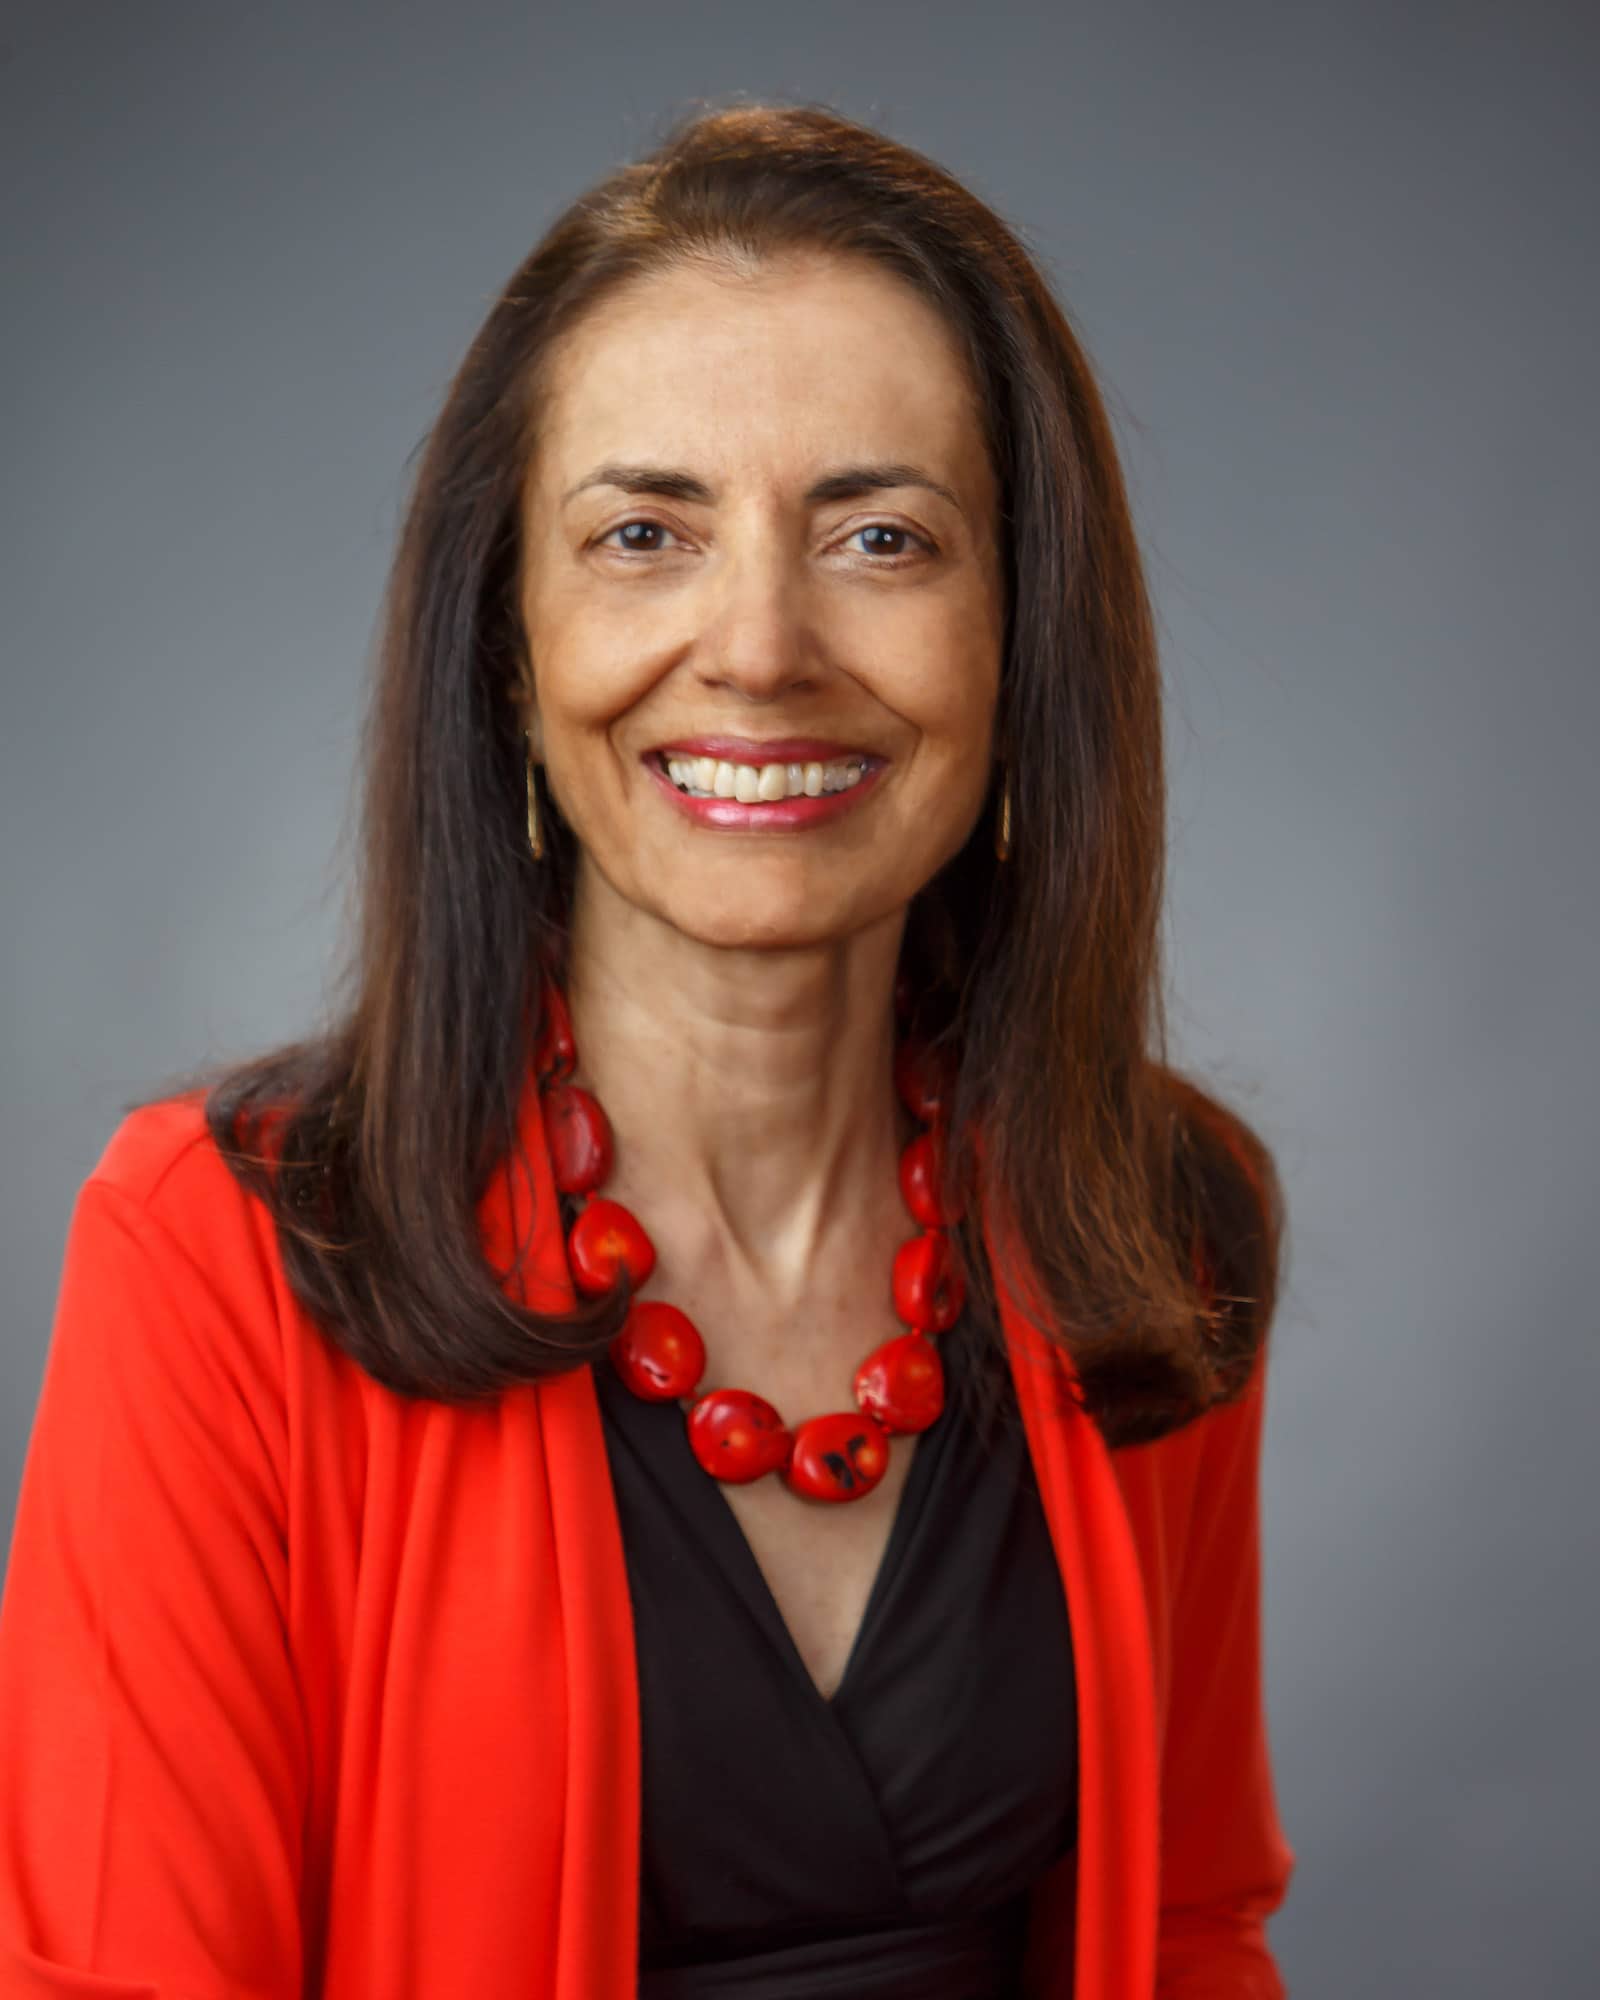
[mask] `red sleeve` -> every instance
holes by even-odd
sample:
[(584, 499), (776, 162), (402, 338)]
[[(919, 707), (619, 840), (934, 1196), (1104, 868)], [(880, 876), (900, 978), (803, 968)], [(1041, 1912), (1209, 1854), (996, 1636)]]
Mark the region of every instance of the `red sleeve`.
[(53, 1331), (23, 1474), (0, 1619), (0, 1995), (15, 2000), (288, 2000), (302, 1991), (298, 1891), (306, 1762), (299, 1698), (288, 1650), (284, 1491), (269, 1410), (275, 1386), (263, 1373), (261, 1331), (124, 1188), (91, 1177), (73, 1210)]
[(1267, 1943), (1266, 1919), (1284, 1898), (1294, 1863), (1276, 1812), (1264, 1711), (1260, 1637), (1259, 1462), (1265, 1391), (1264, 1358), (1241, 1398), (1200, 1420), (1205, 1435), (1194, 1490), (1194, 1511), (1171, 1613), (1171, 1675), (1163, 1769), (1162, 1885), (1157, 1990), (1164, 2000), (1281, 2000), (1286, 1990)]

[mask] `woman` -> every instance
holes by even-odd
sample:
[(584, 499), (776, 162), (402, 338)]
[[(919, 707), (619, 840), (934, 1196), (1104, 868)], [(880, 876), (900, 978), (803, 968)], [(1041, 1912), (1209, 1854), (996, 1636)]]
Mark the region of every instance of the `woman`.
[(391, 588), (368, 754), (364, 908), (346, 1008), (324, 1034), (128, 1115), (76, 1204), (0, 1623), (0, 1920), (7, 1994), (267, 1996), (1076, 1995), (1280, 1994), (1264, 1931), (1292, 1862), (1275, 1818), (1259, 1686), (1256, 1455), (1281, 1216), (1270, 1160), (1244, 1126), (1159, 1060), (1160, 711), (1151, 622), (1113, 443), (1087, 363), (1026, 253), (993, 213), (924, 158), (824, 110), (741, 106), (700, 115), (567, 211), (503, 292), (456, 378), (421, 465)]

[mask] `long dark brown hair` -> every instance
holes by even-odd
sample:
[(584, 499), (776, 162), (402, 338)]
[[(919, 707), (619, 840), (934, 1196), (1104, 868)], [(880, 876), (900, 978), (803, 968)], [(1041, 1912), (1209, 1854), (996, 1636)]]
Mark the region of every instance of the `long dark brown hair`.
[(872, 260), (910, 283), (941, 312), (971, 366), (999, 488), (1008, 605), (995, 734), (1010, 769), (1015, 851), (995, 858), (992, 796), (968, 844), (912, 904), (902, 962), (920, 1032), (956, 1064), (949, 1175), (967, 1210), (956, 1240), (980, 1326), (998, 1324), (979, 1223), (978, 1173), (1015, 1246), (1035, 1318), (1073, 1351), (1086, 1404), (1114, 1444), (1154, 1439), (1239, 1390), (1266, 1335), (1276, 1291), (1283, 1218), (1271, 1157), (1243, 1121), (1168, 1065), (1158, 937), (1165, 853), (1162, 712), (1153, 622), (1114, 439), (1089, 363), (1060, 306), (1016, 236), (990, 208), (927, 157), (823, 106), (737, 103), (695, 110), (647, 158), (625, 165), (566, 209), (503, 289), (462, 363), (420, 456), (387, 592), (364, 748), (360, 909), (328, 1026), (207, 1080), (209, 1130), (240, 1180), (271, 1206), (290, 1285), (325, 1333), (376, 1379), (407, 1395), (468, 1401), (599, 1358), (627, 1312), (625, 1289), (566, 1315), (533, 1314), (512, 1301), (482, 1251), (476, 1205), (510, 1147), (540, 1009), (540, 964), (562, 967), (577, 855), (571, 833), (546, 803), (546, 860), (529, 855), (517, 702), (528, 655), (517, 609), (519, 510), (552, 345), (617, 289), (686, 259), (758, 260), (796, 248)]

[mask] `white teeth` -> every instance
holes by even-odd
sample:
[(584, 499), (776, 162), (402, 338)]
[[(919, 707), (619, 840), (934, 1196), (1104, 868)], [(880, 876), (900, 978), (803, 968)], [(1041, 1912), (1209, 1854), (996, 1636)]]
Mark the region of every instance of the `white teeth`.
[(673, 785), (692, 796), (736, 799), (741, 803), (776, 802), (789, 798), (844, 791), (859, 782), (865, 768), (859, 759), (844, 759), (825, 764), (817, 761), (757, 764), (737, 764), (705, 757), (666, 756), (663, 761)]

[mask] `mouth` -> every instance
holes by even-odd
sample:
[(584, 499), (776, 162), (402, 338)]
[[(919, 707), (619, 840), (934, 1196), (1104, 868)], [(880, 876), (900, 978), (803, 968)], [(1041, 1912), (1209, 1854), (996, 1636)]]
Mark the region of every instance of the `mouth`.
[(644, 754), (642, 761), (671, 803), (697, 823), (727, 831), (796, 831), (834, 819), (870, 794), (889, 760), (879, 754), (841, 742), (799, 738), (757, 740), (726, 737), (699, 737), (668, 743)]
[(787, 799), (814, 798), (850, 791), (886, 761), (860, 749), (826, 756), (776, 755), (777, 746), (763, 745), (758, 752), (732, 756), (668, 749), (649, 752), (647, 759), (681, 794), (689, 798), (733, 800), (746, 805), (779, 803)]

